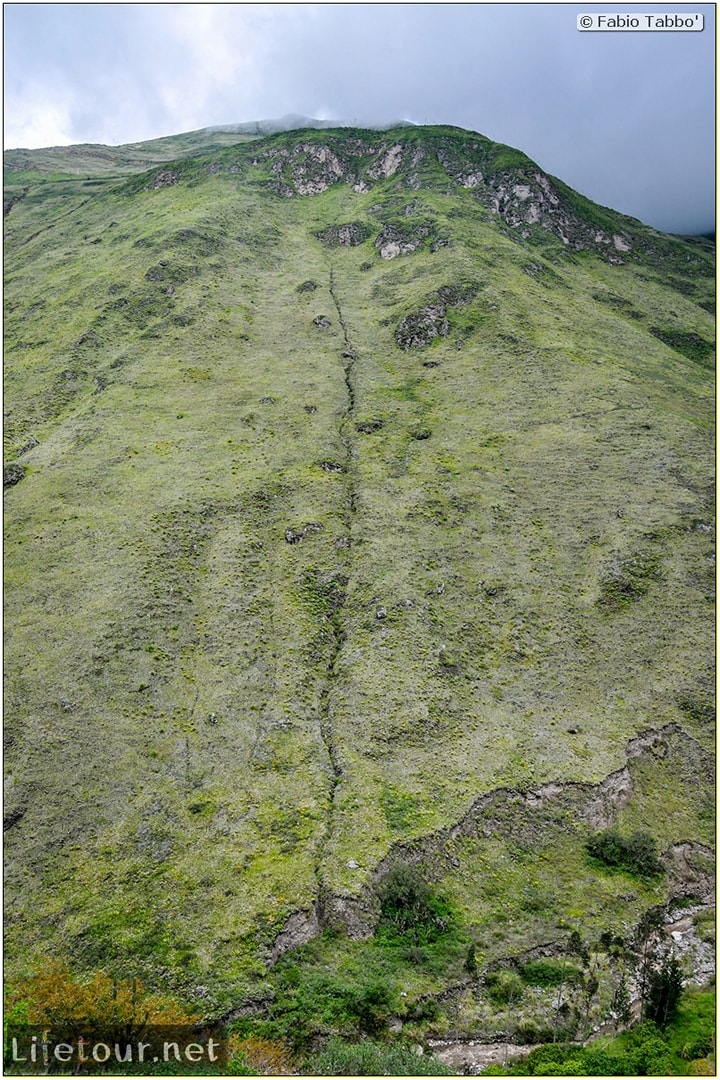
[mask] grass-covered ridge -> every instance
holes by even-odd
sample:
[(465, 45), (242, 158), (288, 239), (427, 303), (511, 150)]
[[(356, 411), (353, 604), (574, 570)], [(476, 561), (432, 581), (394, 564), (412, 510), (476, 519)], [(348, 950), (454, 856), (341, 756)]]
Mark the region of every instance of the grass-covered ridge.
[[(327, 997), (324, 1037), (371, 1032), (382, 1039), (394, 1018), (418, 1033), (493, 1025), (499, 1009), (466, 966), (471, 945), (480, 977), (520, 991), (527, 1025), (548, 1026), (522, 973), (540, 946), (561, 950), (575, 931), (607, 976), (587, 1009), (607, 1013), (619, 968), (599, 939), (623, 936), (622, 921), (703, 888), (712, 840), (713, 389), (708, 364), (714, 330), (708, 245), (663, 236), (574, 195), (518, 152), (456, 128), (400, 128), (389, 132), (300, 130), (170, 157), (145, 147), (149, 166), (37, 182), (27, 175), (6, 217), (6, 571), (7, 953), (10, 972), (25, 974), (48, 952), (87, 972), (106, 965), (223, 1015), (271, 989), (278, 1008), (257, 1013), (258, 1037), (284, 1036), (292, 1000), (305, 1001), (304, 1023)], [(424, 904), (448, 924), (435, 940), (396, 941), (381, 897), (384, 870), (402, 855), (431, 891)], [(645, 877), (591, 862), (588, 837), (615, 826), (624, 837), (650, 833), (666, 872)], [(567, 958), (588, 979), (582, 957)]]

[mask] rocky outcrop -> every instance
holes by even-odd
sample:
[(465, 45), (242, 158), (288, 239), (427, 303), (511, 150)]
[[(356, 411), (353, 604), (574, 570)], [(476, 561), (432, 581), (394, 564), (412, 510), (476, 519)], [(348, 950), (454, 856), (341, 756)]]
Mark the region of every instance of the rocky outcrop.
[(371, 230), (367, 225), (357, 222), (331, 226), (315, 234), (326, 246), (358, 246), (369, 238)]
[(301, 911), (294, 912), (288, 917), (283, 929), (278, 935), (273, 943), (268, 962), (268, 966), (273, 966), (284, 952), (299, 947), (318, 936), (321, 931), (321, 927), (318, 915), (318, 906), (317, 902), (309, 912)]
[(480, 196), (488, 209), (525, 239), (531, 237), (531, 228), (535, 225), (558, 237), (567, 248), (574, 251), (593, 250), (603, 255), (609, 262), (621, 263), (620, 253), (632, 252), (632, 241), (628, 234), (614, 233), (610, 235), (592, 223), (584, 220), (552, 183), (548, 177), (539, 171), (528, 174), (524, 171), (508, 170), (490, 178)]
[(423, 348), (430, 344), (432, 340), (439, 336), (446, 337), (449, 332), (449, 324), (446, 314), (448, 308), (470, 303), (477, 293), (479, 286), (475, 283), (468, 283), (444, 286), (437, 290), (428, 302), (417, 311), (410, 314), (401, 321), (395, 332), (395, 341), (402, 349)]
[(431, 226), (426, 224), (401, 227), (394, 225), (386, 224), (374, 243), (383, 259), (388, 260), (400, 255), (405, 255), (413, 252), (418, 249), (425, 239), (431, 232)]
[(511, 1064), (524, 1057), (542, 1044), (519, 1044), (506, 1042), (488, 1043), (476, 1039), (461, 1038), (457, 1039), (430, 1039), (427, 1044), (434, 1055), (444, 1064), (462, 1075), (476, 1075), (491, 1065), (504, 1065)]
[(155, 189), (159, 189), (163, 187), (172, 186), (176, 185), (180, 179), (180, 172), (176, 169), (163, 169), (152, 177), (150, 184), (150, 188)]
[(12, 487), (18, 483), (24, 478), (26, 470), (22, 464), (14, 462), (4, 467), (3, 484), (4, 488)]
[[(427, 147), (401, 139), (394, 142), (379, 134), (375, 139), (349, 138), (344, 134), (327, 132), (320, 140), (301, 139), (295, 145), (271, 146), (255, 158), (256, 165), (263, 159), (271, 161), (271, 189), (283, 197), (315, 195), (342, 181), (361, 194), (370, 191), (376, 183), (396, 176), (407, 189), (416, 190), (430, 181), (416, 169), (428, 159), (428, 149), (437, 164), (432, 184), (435, 188), (443, 173), (454, 186), (467, 190), (523, 241), (531, 237), (535, 228), (556, 236), (569, 251), (593, 250), (611, 263), (619, 263), (634, 250), (634, 239), (628, 230), (599, 226), (607, 215), (584, 214), (574, 194), (548, 176), (520, 152), (502, 153), (507, 149), (479, 136), (461, 141), (437, 134), (427, 136)], [(416, 238), (386, 235), (377, 243), (383, 258), (391, 258), (417, 248)], [(511, 165), (503, 164), (508, 158), (515, 159)]]
[(287, 528), (285, 531), (285, 539), (288, 544), (295, 544), (301, 542), (306, 536), (318, 533), (322, 530), (322, 525), (318, 523), (308, 523), (299, 528)]
[(447, 306), (440, 301), (434, 301), (422, 307), (404, 318), (395, 331), (395, 339), (397, 344), (406, 350), (426, 347), (438, 336), (447, 337), (449, 333), (449, 323), (446, 317)]
[(375, 162), (368, 170), (368, 175), (373, 179), (384, 179), (393, 176), (397, 171), (402, 161), (404, 148), (402, 144), (398, 143), (386, 149), (382, 150)]
[(691, 893), (705, 904), (715, 904), (715, 853), (704, 845), (688, 841), (684, 841), (670, 847), (663, 855), (663, 862), (667, 869), (672, 882), (670, 894), (671, 900), (687, 896)]

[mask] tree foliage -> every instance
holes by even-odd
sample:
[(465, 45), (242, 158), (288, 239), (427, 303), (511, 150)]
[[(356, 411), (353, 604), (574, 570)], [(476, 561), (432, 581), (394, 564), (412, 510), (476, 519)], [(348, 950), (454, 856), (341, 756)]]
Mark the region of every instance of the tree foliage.
[(661, 1028), (665, 1028), (676, 1015), (683, 988), (682, 972), (678, 961), (673, 957), (665, 960), (659, 969), (651, 973), (648, 982), (645, 1010), (646, 1018), (655, 1023)]
[(31, 976), (9, 987), (6, 994), (6, 1014), (14, 1017), (16, 1022), (61, 1031), (65, 1037), (72, 1039), (91, 1031), (102, 1032), (111, 1037), (127, 1041), (138, 1039), (150, 1026), (189, 1027), (199, 1019), (169, 997), (147, 991), (139, 980), (116, 980), (104, 973), (98, 972), (84, 979), (73, 974), (68, 966), (60, 960), (50, 959)]

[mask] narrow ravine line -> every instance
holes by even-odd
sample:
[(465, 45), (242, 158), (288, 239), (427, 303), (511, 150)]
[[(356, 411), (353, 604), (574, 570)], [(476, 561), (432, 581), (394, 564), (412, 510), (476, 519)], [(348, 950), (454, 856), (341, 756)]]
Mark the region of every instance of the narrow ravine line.
[(337, 676), (336, 667), (346, 636), (342, 621), (352, 557), (352, 537), (356, 500), (353, 460), (353, 421), (356, 404), (356, 352), (353, 347), (336, 287), (334, 272), (331, 265), (329, 273), (329, 289), (343, 333), (343, 372), (347, 398), (346, 405), (339, 422), (339, 433), (344, 450), (343, 471), (347, 495), (341, 514), (345, 531), (343, 557), (342, 589), (331, 617), (333, 644), (326, 668), (319, 704), (320, 733), (332, 770), (329, 785), (325, 832), (318, 850), (316, 866), (317, 879), (322, 893), (324, 884), (323, 865), (327, 845), (332, 836), (337, 789), (344, 774), (334, 732), (331, 698), (334, 683)]
[[(343, 316), (341, 307), (335, 286), (334, 272), (331, 266), (329, 281), (329, 291), (335, 305), (340, 325), (342, 329), (345, 349), (343, 353), (345, 381), (348, 397), (348, 407), (345, 414), (345, 419), (351, 418), (355, 410), (356, 399), (355, 380), (355, 365), (356, 355), (351, 344), (348, 329)], [(351, 448), (348, 442), (344, 439), (348, 452)]]

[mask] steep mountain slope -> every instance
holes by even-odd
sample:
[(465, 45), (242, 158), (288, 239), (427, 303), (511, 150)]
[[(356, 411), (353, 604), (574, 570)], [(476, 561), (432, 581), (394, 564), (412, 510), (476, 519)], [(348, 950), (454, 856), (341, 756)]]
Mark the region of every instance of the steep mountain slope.
[[(6, 567), (7, 957), (13, 971), (48, 953), (176, 988), (218, 1010), (236, 1007), (284, 951), (333, 926), (350, 935), (331, 940), (323, 964), (354, 964), (379, 918), (382, 875), (397, 857), (417, 865), (454, 903), (463, 945), (439, 971), (408, 960), (399, 982), (410, 1006), (457, 983), (468, 941), (485, 964), (565, 941), (571, 929), (587, 940), (628, 931), (650, 907), (687, 894), (708, 903), (713, 800), (713, 262), (708, 242), (666, 236), (582, 198), (517, 151), (455, 128), (403, 128), (383, 133), (355, 130), (286, 132), (156, 164), (147, 172), (113, 155), (112, 174), (41, 182), (34, 172), (6, 210)], [(606, 873), (586, 857), (586, 837), (611, 824), (650, 831), (664, 855), (665, 874), (651, 878)], [(480, 1007), (473, 997), (452, 1021), (470, 1027)], [(610, 976), (596, 1009), (608, 1007)]]

